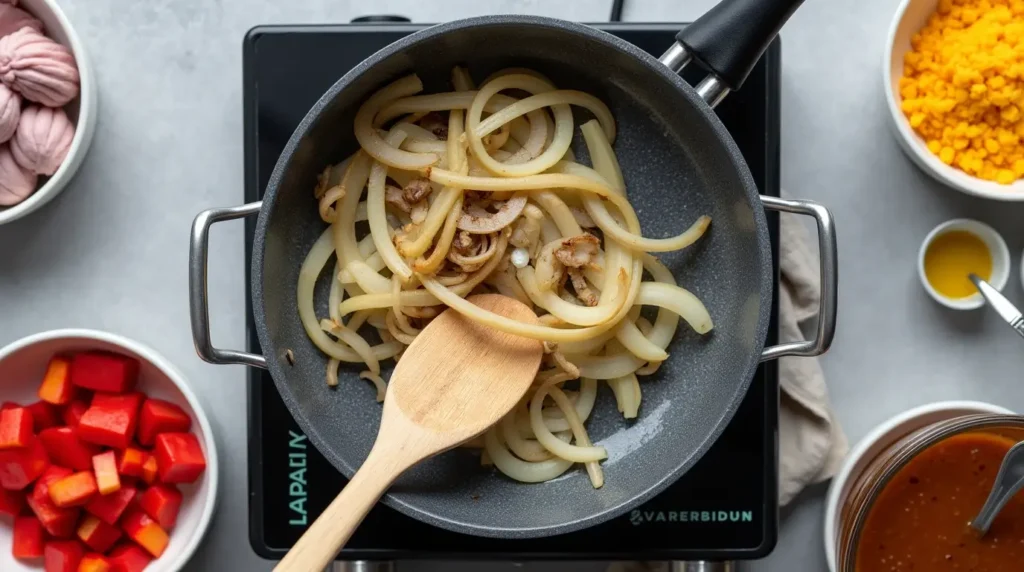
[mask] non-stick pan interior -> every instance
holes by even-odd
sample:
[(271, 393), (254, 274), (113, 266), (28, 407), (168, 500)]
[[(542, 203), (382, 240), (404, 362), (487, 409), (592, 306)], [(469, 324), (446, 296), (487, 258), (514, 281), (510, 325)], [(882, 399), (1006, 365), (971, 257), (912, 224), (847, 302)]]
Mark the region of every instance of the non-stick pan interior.
[[(574, 24), (529, 17), (491, 17), (446, 24), (418, 33), (378, 53), (341, 79), (315, 106), (291, 139), (270, 181), (257, 231), (253, 267), (258, 332), (276, 384), (289, 408), (323, 454), (341, 471), (350, 476), (368, 454), (379, 424), (380, 410), (370, 384), (357, 378), (358, 366), (343, 368), (340, 387), (329, 390), (324, 381), (326, 358), (306, 337), (297, 315), (295, 294), (299, 265), (323, 228), (312, 193), (319, 172), (357, 150), (351, 123), (358, 106), (377, 89), (408, 72), (418, 72), (429, 92), (450, 90), (448, 79), (453, 65), (467, 65), (476, 81), (505, 66), (528, 67), (545, 74), (560, 87), (583, 90), (604, 100), (614, 113), (620, 131), (614, 146), (622, 166), (630, 198), (638, 213), (646, 236), (660, 237), (678, 233), (704, 213), (714, 220), (707, 236), (688, 250), (662, 256), (681, 284), (703, 299), (715, 321), (713, 334), (701, 338), (682, 324), (667, 361), (654, 376), (642, 378), (643, 399), (638, 420), (624, 421), (607, 386), (603, 386), (588, 426), (592, 439), (608, 448), (610, 457), (603, 464), (607, 484), (595, 491), (583, 470), (575, 469), (553, 482), (523, 485), (480, 465), (477, 454), (459, 449), (417, 466), (397, 482), (384, 502), (414, 517), (454, 530), (489, 536), (524, 537), (556, 534), (591, 525), (626, 511), (667, 486), (697, 461), (732, 416), (750, 381), (764, 339), (771, 296), (770, 263), (766, 227), (753, 181), (722, 126), (691, 92), (680, 92), (681, 81), (639, 50), (608, 35)], [(327, 317), (327, 271), (321, 277), (317, 302), (319, 316)], [(295, 354), (293, 367), (282, 357), (288, 348)]]

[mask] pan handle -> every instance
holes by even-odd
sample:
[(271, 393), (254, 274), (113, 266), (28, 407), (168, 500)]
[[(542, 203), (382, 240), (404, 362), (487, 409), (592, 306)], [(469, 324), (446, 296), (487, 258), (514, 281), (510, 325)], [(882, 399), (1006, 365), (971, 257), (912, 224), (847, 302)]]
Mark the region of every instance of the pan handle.
[(813, 357), (825, 353), (829, 348), (834, 338), (837, 313), (837, 287), (838, 273), (837, 246), (833, 216), (827, 208), (815, 202), (804, 200), (790, 200), (761, 195), (761, 201), (766, 209), (810, 216), (816, 220), (819, 254), (821, 295), (819, 301), (818, 322), (814, 339), (797, 342), (788, 342), (765, 348), (762, 353), (761, 362), (786, 356)]
[(694, 60), (710, 74), (696, 86), (696, 91), (712, 109), (731, 91), (739, 89), (766, 49), (775, 38), (782, 27), (804, 0), (723, 0), (677, 34), (676, 41), (659, 60), (677, 73)]
[(190, 316), (194, 343), (198, 354), (205, 361), (218, 365), (239, 364), (267, 369), (266, 360), (263, 356), (236, 350), (222, 350), (214, 347), (211, 338), (207, 284), (208, 268), (209, 231), (213, 223), (241, 218), (259, 213), (263, 201), (258, 201), (239, 206), (209, 209), (198, 214), (193, 222), (190, 240), (189, 267)]

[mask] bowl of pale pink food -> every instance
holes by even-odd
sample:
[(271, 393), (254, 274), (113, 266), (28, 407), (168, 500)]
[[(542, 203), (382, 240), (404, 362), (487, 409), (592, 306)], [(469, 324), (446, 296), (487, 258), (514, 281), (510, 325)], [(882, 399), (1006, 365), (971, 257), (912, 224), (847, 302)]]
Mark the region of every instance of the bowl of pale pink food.
[(65, 14), (55, 0), (0, 0), (0, 225), (22, 218), (48, 203), (67, 187), (84, 160), (93, 137), (97, 119), (97, 86), (83, 43)]

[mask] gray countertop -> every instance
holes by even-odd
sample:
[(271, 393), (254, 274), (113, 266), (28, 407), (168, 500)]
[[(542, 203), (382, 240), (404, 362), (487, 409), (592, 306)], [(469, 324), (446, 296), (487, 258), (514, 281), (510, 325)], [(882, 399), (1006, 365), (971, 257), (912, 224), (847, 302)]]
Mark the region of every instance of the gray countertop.
[[(60, 0), (89, 50), (100, 85), (99, 124), (91, 152), (71, 187), (41, 211), (0, 229), (0, 345), (42, 330), (75, 326), (111, 330), (149, 343), (185, 371), (211, 416), (222, 454), (221, 504), (207, 538), (189, 569), (230, 571), (269, 570), (272, 564), (253, 555), (247, 540), (244, 369), (202, 363), (193, 350), (188, 319), (186, 281), (187, 235), (193, 216), (202, 209), (242, 203), (241, 40), (246, 31), (257, 24), (345, 22), (366, 13), (398, 13), (422, 23), (499, 12), (533, 13), (584, 21), (604, 19), (612, 1), (452, 0), (446, 2), (380, 1), (374, 4), (335, 0), (278, 1), (274, 0)], [(790, 195), (818, 200), (831, 207), (837, 219), (842, 283), (837, 338), (823, 363), (838, 416), (853, 442), (885, 418), (912, 406), (934, 400), (971, 398), (1024, 410), (1024, 394), (1017, 375), (1024, 363), (1019, 339), (990, 312), (952, 313), (933, 304), (918, 284), (914, 264), (920, 241), (935, 224), (965, 215), (987, 221), (1005, 234), (1015, 262), (1006, 294), (1024, 303), (1019, 277), (1024, 206), (978, 201), (939, 186), (916, 169), (901, 153), (888, 131), (881, 89), (880, 65), (887, 27), (899, 0), (812, 0), (799, 10), (783, 33), (782, 181)], [(224, 347), (242, 347), (244, 340), (244, 285), (241, 223), (217, 226), (212, 236), (210, 286), (214, 341)], [(743, 570), (813, 572), (825, 569), (821, 532), (824, 487), (818, 485), (784, 509), (779, 546), (768, 559), (743, 565)], [(713, 4), (714, 0), (626, 0), (626, 21), (681, 21), (694, 18)], [(400, 570), (469, 570), (476, 567), (413, 563)], [(602, 570), (601, 566), (579, 564), (578, 570)], [(564, 569), (568, 567), (534, 565), (533, 569)]]

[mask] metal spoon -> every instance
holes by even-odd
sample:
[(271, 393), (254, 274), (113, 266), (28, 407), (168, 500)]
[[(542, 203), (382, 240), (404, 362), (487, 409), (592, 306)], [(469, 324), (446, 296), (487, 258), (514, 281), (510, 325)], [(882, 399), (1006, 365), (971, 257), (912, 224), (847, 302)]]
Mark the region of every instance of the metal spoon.
[(1003, 295), (986, 281), (973, 273), (969, 273), (969, 278), (991, 307), (1020, 335), (1024, 338), (1024, 315)]
[(998, 472), (991, 492), (984, 505), (976, 517), (971, 521), (970, 525), (980, 537), (987, 533), (993, 521), (1006, 504), (1024, 485), (1024, 440), (1010, 448), (1004, 458)]

